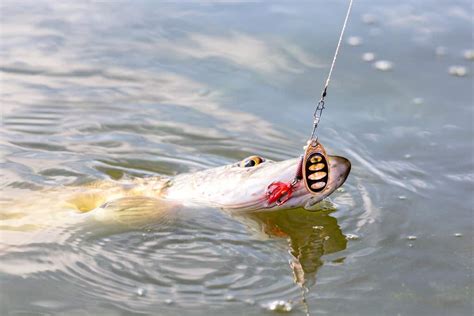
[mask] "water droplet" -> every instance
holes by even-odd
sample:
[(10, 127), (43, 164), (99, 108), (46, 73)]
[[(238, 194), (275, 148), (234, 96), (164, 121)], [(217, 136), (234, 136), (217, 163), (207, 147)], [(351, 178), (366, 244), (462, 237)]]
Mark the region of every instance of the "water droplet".
[(423, 98), (417, 97), (418, 98), (414, 98), (412, 101), (412, 103), (416, 105), (420, 105), (424, 103), (424, 102)]
[(461, 237), (464, 235), (461, 233), (455, 233), (454, 236), (457, 237)]
[(417, 238), (417, 236), (411, 235), (406, 238), (409, 240), (416, 240)]
[(447, 53), (447, 48), (443, 46), (437, 46), (435, 50), (435, 54), (438, 56), (445, 56)]
[(465, 50), (463, 54), (464, 58), (467, 60), (473, 61), (474, 59), (474, 50), (470, 49), (471, 50)]
[(409, 242), (408, 247), (412, 248), (413, 246), (414, 245), (410, 243)]
[(313, 226), (312, 228), (316, 230), (321, 230), (325, 227), (321, 226)]
[(340, 187), (341, 188), (336, 189), (337, 192), (342, 193), (346, 192), (346, 190), (344, 188)]
[(362, 44), (362, 38), (357, 36), (352, 36), (347, 39), (347, 43), (352, 46), (358, 46)]
[(171, 299), (167, 299), (166, 298), (165, 303), (169, 305), (174, 303), (175, 302)]
[(355, 234), (349, 234), (351, 233), (347, 234), (346, 235), (346, 239), (349, 240), (358, 240), (359, 238), (359, 236)]
[(226, 301), (231, 301), (235, 300), (235, 297), (232, 295), (228, 295), (225, 297)]
[(367, 52), (362, 55), (362, 57), (363, 61), (370, 62), (375, 60), (375, 54), (371, 52)]
[(413, 156), (410, 154), (405, 154), (404, 157), (405, 159), (409, 159)]
[(449, 74), (454, 76), (461, 77), (466, 76), (468, 72), (466, 67), (462, 66), (452, 65), (454, 66), (450, 66), (448, 70)]
[(146, 294), (146, 290), (142, 288), (138, 288), (137, 291), (137, 295), (140, 296), (144, 296)]
[(362, 18), (363, 23), (368, 24), (372, 24), (376, 23), (377, 19), (376, 19), (375, 15), (369, 14), (364, 14), (363, 13)]
[(269, 311), (280, 312), (280, 313), (285, 312), (289, 312), (292, 310), (292, 306), (289, 302), (281, 300), (276, 300), (278, 301), (273, 301), (263, 306), (265, 308)]
[(373, 65), (377, 70), (384, 71), (389, 71), (393, 69), (393, 63), (389, 61), (383, 60), (378, 60), (380, 61), (376, 61)]
[(255, 301), (251, 299), (246, 299), (245, 302), (246, 304), (253, 305), (255, 304)]
[(408, 198), (406, 196), (402, 195), (401, 195), (397, 198), (401, 200), (405, 200)]

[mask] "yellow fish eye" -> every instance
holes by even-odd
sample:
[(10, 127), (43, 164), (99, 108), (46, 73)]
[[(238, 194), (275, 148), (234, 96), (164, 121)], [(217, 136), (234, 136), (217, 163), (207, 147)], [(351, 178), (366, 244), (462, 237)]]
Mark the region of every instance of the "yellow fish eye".
[(256, 156), (251, 156), (246, 158), (240, 162), (240, 167), (244, 168), (253, 167), (258, 165), (263, 162), (264, 162), (264, 159), (262, 157)]

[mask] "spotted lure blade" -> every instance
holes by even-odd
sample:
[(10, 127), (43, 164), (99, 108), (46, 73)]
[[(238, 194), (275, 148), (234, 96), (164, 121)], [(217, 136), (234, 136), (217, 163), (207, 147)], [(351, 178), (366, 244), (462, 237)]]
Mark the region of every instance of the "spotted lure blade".
[(318, 193), (322, 191), (326, 188), (328, 182), (329, 176), (329, 170), (327, 156), (326, 152), (323, 146), (314, 138), (307, 146), (303, 160), (302, 173), (303, 171), (303, 180), (308, 191), (314, 194)]

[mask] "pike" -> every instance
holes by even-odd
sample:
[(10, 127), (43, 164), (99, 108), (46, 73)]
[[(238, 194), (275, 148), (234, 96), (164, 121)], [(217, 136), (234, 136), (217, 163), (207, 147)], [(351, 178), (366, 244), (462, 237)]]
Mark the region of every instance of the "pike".
[[(145, 225), (165, 225), (178, 219), (188, 210), (197, 211), (203, 208), (221, 209), (232, 215), (262, 214), (271, 211), (302, 208), (308, 210), (318, 210), (320, 207), (318, 203), (330, 195), (345, 182), (351, 168), (350, 161), (343, 157), (327, 155), (327, 165), (317, 161), (308, 167), (311, 177), (317, 181), (325, 181), (323, 189), (316, 193), (309, 191), (303, 181), (299, 181), (292, 186), (292, 190), (275, 199), (268, 193), (268, 184), (273, 181), (284, 183), (289, 182), (294, 178), (295, 168), (302, 168), (301, 159), (297, 158), (276, 162), (257, 156), (252, 156), (232, 164), (203, 170), (193, 173), (185, 173), (172, 177), (157, 176), (153, 177), (116, 180), (102, 180), (79, 186), (62, 186), (33, 191), (25, 195), (23, 190), (13, 190), (6, 195), (1, 205), (4, 213), (3, 226), (15, 228), (12, 232), (3, 232), (4, 243), (13, 245), (33, 239), (51, 238), (50, 233), (37, 234), (67, 227), (79, 227), (96, 221), (100, 225), (117, 224), (129, 227), (141, 227)], [(24, 232), (21, 238), (13, 231)]]
[[(141, 178), (114, 180), (101, 180), (79, 186), (62, 186), (30, 191), (25, 195), (24, 190), (13, 188), (6, 193), (0, 204), (3, 210), (5, 227), (15, 227), (15, 231), (32, 232), (49, 228), (72, 227), (85, 220), (93, 219), (105, 223), (117, 223), (134, 226), (149, 223), (160, 224), (180, 216), (178, 210), (183, 209), (218, 208), (236, 215), (240, 214), (301, 208), (308, 210), (318, 210), (318, 203), (330, 195), (346, 181), (351, 169), (351, 162), (344, 157), (328, 155), (319, 142), (316, 147), (317, 151), (311, 154), (305, 162), (301, 157), (277, 162), (258, 156), (251, 156), (235, 163), (190, 173), (179, 174), (173, 177), (159, 176)], [(17, 244), (17, 235), (4, 233), (3, 237), (10, 243)], [(30, 238), (39, 238), (36, 234)]]

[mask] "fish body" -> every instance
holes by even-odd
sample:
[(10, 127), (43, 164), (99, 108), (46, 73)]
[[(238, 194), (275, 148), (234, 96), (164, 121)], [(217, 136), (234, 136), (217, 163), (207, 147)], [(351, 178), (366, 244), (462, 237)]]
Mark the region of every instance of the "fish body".
[(309, 192), (302, 181), (294, 185), (292, 195), (284, 204), (269, 203), (267, 191), (269, 185), (274, 182), (290, 183), (294, 178), (300, 160), (296, 158), (278, 162), (267, 160), (261, 157), (253, 156), (236, 163), (191, 173), (180, 174), (174, 177), (153, 177), (141, 179), (110, 181), (98, 181), (82, 186), (68, 186), (29, 192), (26, 198), (23, 193), (16, 199), (13, 193), (9, 206), (3, 206), (5, 218), (14, 225), (34, 229), (41, 227), (62, 225), (65, 221), (81, 219), (80, 214), (84, 214), (88, 218), (92, 216), (103, 221), (111, 221), (129, 224), (133, 222), (147, 221), (170, 215), (177, 208), (197, 208), (206, 207), (223, 209), (233, 213), (267, 211), (298, 208), (311, 209), (344, 183), (350, 171), (350, 163), (346, 158), (335, 156), (328, 156), (328, 177), (326, 187), (316, 194)]

